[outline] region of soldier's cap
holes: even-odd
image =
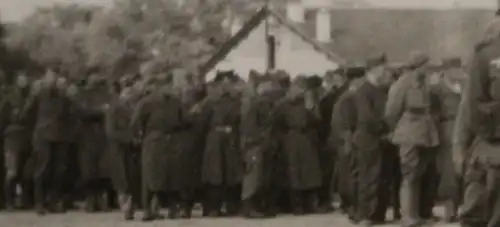
[[[372,69],[372,68],[387,64],[388,60],[386,54],[384,53],[379,53],[366,59],[365,65],[367,69]]]
[[[407,67],[412,68],[418,68],[426,64],[430,61],[430,59],[428,55],[422,52],[418,51],[412,51],[410,54],[409,59],[407,65]]]
[[[276,86],[271,81],[267,81],[267,82],[260,83],[257,87],[256,92],[257,90],[257,94],[262,95],[268,94],[273,92],[277,90]]]
[[[314,75],[307,78],[306,79],[306,87],[309,89],[315,89],[322,86],[323,80],[320,76]]]
[[[485,30],[484,35],[482,42],[488,43],[489,42],[498,38],[499,38],[500,34],[500,17],[496,17],[490,21],[487,26]]]
[[[462,67],[462,59],[459,57],[448,57],[450,58],[443,59],[443,67],[448,68],[453,68]]]
[[[345,77],[348,79],[354,79],[359,78],[364,76],[366,72],[366,68],[362,66],[351,66],[345,69]]]
[[[232,70],[225,70],[221,71],[217,71],[216,74],[215,79],[214,77],[213,82],[220,82],[226,79],[233,79],[230,77],[233,77],[234,73],[234,71]]]

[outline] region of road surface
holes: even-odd
[[[355,227],[342,215],[337,213],[322,215],[314,215],[298,217],[292,216],[281,216],[272,219],[258,220],[246,220],[242,218],[228,218],[212,219],[202,218],[197,214],[192,220],[166,220],[147,223],[140,222],[141,213],[137,211],[136,220],[127,222],[123,220],[123,216],[118,212],[99,214],[88,214],[78,211],[74,211],[66,214],[56,215],[49,215],[41,217],[32,212],[0,213],[0,227],[158,227],[162,226],[169,227],[244,227],[351,227]],[[458,224],[450,224],[436,223],[434,227],[458,227]],[[385,227],[400,226],[396,223],[381,226]],[[438,208],[436,214],[442,214],[442,209]]]

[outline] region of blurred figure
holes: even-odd
[[[38,214],[43,215],[48,207],[53,212],[65,212],[63,196],[63,184],[67,168],[68,136],[73,124],[71,120],[71,102],[64,91],[57,88],[56,83],[57,77],[54,72],[48,71],[42,81],[42,87],[39,92],[30,97],[22,113],[29,117],[33,117],[36,121],[33,136],[34,151],[36,156],[35,171],[35,193],[36,207]]]
[[[445,221],[450,222],[456,221],[458,208],[461,198],[462,193],[460,189],[461,187],[461,176],[455,174],[452,157],[452,140],[454,127],[462,92],[464,80],[466,79],[465,73],[462,69],[461,59],[457,58],[452,58],[444,60],[443,71],[443,75],[437,87],[436,91],[439,97],[440,109],[439,128],[441,140],[440,147],[437,157],[437,164],[440,181],[438,191],[439,198],[445,200]]]
[[[393,81],[393,76],[387,70],[387,59],[385,54],[367,59],[365,81],[353,94],[353,100],[356,110],[356,120],[355,129],[352,136],[352,142],[356,150],[356,163],[358,171],[357,181],[358,185],[357,189],[358,197],[357,205],[358,213],[362,226],[370,226],[374,224],[384,223],[389,200],[390,190],[389,186],[393,171],[389,167],[387,150],[383,136],[389,133],[384,117],[384,108],[387,98],[387,92]]]
[[[24,171],[30,157],[32,148],[31,145],[31,133],[33,121],[26,116],[22,116],[22,109],[24,108],[30,92],[29,82],[26,74],[18,74],[16,78],[16,82],[7,92],[7,97],[2,110],[5,113],[1,115],[8,117],[5,120],[6,127],[3,132],[4,140],[5,163],[6,171],[5,188],[6,208],[9,212],[15,209],[16,190],[18,183],[22,189],[22,194],[21,207],[29,206],[31,195],[32,178],[26,179]]]
[[[415,226],[423,224],[423,220],[432,220],[434,217],[432,211],[434,205],[436,190],[434,187],[437,183],[436,174],[435,149],[440,143],[436,121],[438,114],[438,108],[436,104],[437,97],[432,93],[428,83],[428,74],[426,67],[429,60],[428,56],[419,52],[411,53],[409,71],[399,79],[391,88],[386,105],[386,118],[392,132],[391,141],[395,144],[399,146],[400,158],[402,173],[402,182],[400,195],[401,205],[402,222],[403,226]]]
[[[283,136],[283,149],[286,159],[287,175],[290,193],[289,196],[292,212],[296,215],[302,215],[308,213],[313,213],[318,211],[316,205],[317,191],[322,184],[322,178],[319,160],[318,141],[317,127],[320,121],[319,111],[315,102],[313,92],[307,86],[308,79],[304,77],[298,77],[285,98],[278,108],[277,117]]]
[[[222,208],[224,204],[226,208],[226,215],[232,216],[240,214],[240,206],[241,184],[243,179],[244,165],[240,147],[241,96],[240,92],[233,88],[235,80],[235,76],[233,72],[221,72],[216,77],[218,84],[210,98],[211,101],[205,107],[202,112],[205,117],[209,128],[206,140],[206,145],[203,157],[202,170],[202,181],[205,186],[206,200],[204,204],[204,216],[217,217],[222,215]]]
[[[500,18],[495,17],[488,26],[481,43],[476,46],[470,70],[470,74],[465,84],[457,115],[453,141],[453,158],[457,174],[464,174],[465,190],[460,215],[460,224],[464,227],[486,226],[491,227],[500,225],[500,199],[498,195],[500,182],[500,158],[499,154],[500,128],[500,110],[499,106],[500,94],[500,46]]]
[[[130,88],[124,88],[119,94],[116,100],[113,101],[110,107],[106,112],[106,133],[109,140],[109,146],[110,160],[113,166],[111,170],[111,175],[114,188],[117,192],[119,197],[119,203],[124,214],[125,220],[133,220],[134,216],[134,212],[140,200],[137,197],[140,183],[139,178],[139,153],[134,148],[135,136],[130,126],[134,107],[131,102],[132,96]]]

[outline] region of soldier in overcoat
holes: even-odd
[[[393,80],[393,75],[387,71],[387,60],[384,54],[367,59],[367,65],[366,78],[364,83],[354,91],[353,100],[356,110],[355,114],[356,118],[354,129],[352,136],[352,143],[356,150],[356,161],[358,168],[357,182],[358,202],[358,214],[361,220],[362,226],[369,226],[375,223],[384,223],[390,194],[389,181],[392,172],[387,172],[389,164],[384,143],[389,143],[383,138],[389,131],[384,118],[384,108],[387,98],[387,92]]]
[[[261,218],[270,215],[274,215],[272,209],[274,205],[270,205],[273,193],[270,189],[274,185],[272,181],[273,177],[275,164],[276,155],[279,143],[278,134],[274,126],[276,121],[275,116],[275,106],[281,97],[281,87],[273,81],[268,81],[258,85],[256,94],[250,101],[249,108],[242,121],[242,138],[243,142],[242,146],[246,169],[245,175],[243,183],[242,198],[245,204],[244,211],[247,218]]]
[[[36,120],[33,135],[33,140],[35,159],[35,172],[34,174],[36,207],[38,214],[44,214],[48,205],[51,210],[57,212],[65,212],[64,202],[62,196],[64,178],[67,170],[68,135],[72,124],[71,117],[73,113],[72,104],[64,91],[56,86],[56,76],[54,72],[48,71],[43,81],[42,88],[32,96],[28,100],[22,114],[33,115]]]
[[[4,140],[5,163],[6,171],[5,187],[6,209],[12,211],[15,207],[14,199],[16,198],[16,187],[19,182],[23,190],[22,201],[24,206],[28,202],[31,186],[31,179],[26,179],[24,174],[25,166],[28,162],[31,155],[31,132],[33,122],[26,118],[26,116],[22,119],[21,112],[27,100],[30,91],[28,78],[23,74],[16,76],[16,84],[11,86],[6,95],[6,102],[3,103],[2,109],[3,115],[7,118],[3,121],[6,126],[3,132]]]
[[[180,210],[178,215],[182,218],[191,218],[194,204],[197,200],[203,198],[200,194],[202,191],[201,174],[202,158],[205,147],[206,139],[206,127],[203,115],[191,110],[205,98],[205,90],[204,86],[190,85],[181,93],[182,109],[182,114],[185,126],[179,136],[180,149],[184,150],[179,157],[179,162],[183,163],[178,171],[182,181],[180,181],[179,190],[179,196],[178,205]]]
[[[182,118],[182,104],[178,96],[172,93],[171,87],[167,84],[160,86],[158,90],[142,100],[134,112],[131,122],[134,132],[140,132],[142,141],[141,161],[142,175],[142,201],[144,212],[143,221],[150,221],[165,218],[159,212],[159,197],[162,192],[166,192],[176,188],[179,179],[176,171],[182,163],[175,163],[178,159],[173,158],[183,151],[178,148],[178,141],[174,140],[184,127],[184,122]]]
[[[240,205],[241,185],[243,178],[244,168],[244,164],[240,146],[241,97],[239,93],[233,86],[234,84],[232,78],[235,74],[229,71],[224,74],[219,74],[220,81],[214,90],[215,94],[210,94],[212,101],[206,105],[202,113],[207,123],[208,131],[205,148],[202,161],[202,182],[205,186],[206,200],[204,204],[204,214],[211,217],[216,217],[222,215],[222,206],[225,204],[227,215],[235,215],[239,213]]]
[[[320,121],[319,111],[310,91],[306,92],[307,86],[307,78],[303,81],[292,86],[284,100],[277,109],[277,119],[280,119],[279,126],[284,130],[282,150],[286,158],[287,176],[289,184],[290,195],[290,201],[294,214],[299,215],[306,213],[316,212],[315,200],[317,199],[317,191],[322,184],[322,175],[319,160],[318,134],[317,127]]]
[[[79,107],[78,114],[78,138],[77,142],[78,154],[78,162],[81,175],[81,183],[83,187],[86,198],[86,211],[91,212],[99,210],[106,211],[108,209],[105,184],[105,180],[110,178],[104,169],[106,162],[106,152],[107,144],[104,124],[105,120],[105,109],[110,97],[107,86],[104,80],[95,75],[91,75],[84,89],[79,93],[77,103]]]
[[[108,138],[109,146],[110,163],[113,167],[111,170],[111,177],[114,188],[118,194],[118,199],[126,220],[132,220],[134,217],[134,212],[140,200],[137,197],[139,191],[140,185],[139,177],[140,173],[139,165],[140,157],[140,152],[134,149],[135,144],[137,140],[130,126],[134,107],[132,100],[131,88],[125,88],[117,92],[119,96],[114,99],[106,113],[106,133]]]

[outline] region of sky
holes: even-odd
[[[52,4],[60,2],[65,3],[92,4],[106,5],[111,3],[114,0],[0,0],[0,18],[4,21],[17,21],[22,19],[31,13],[36,8],[40,6],[48,6]],[[452,6],[454,1],[459,1],[462,7],[485,8],[495,8],[496,6],[497,0],[364,0],[378,7],[401,8],[444,8]]]

